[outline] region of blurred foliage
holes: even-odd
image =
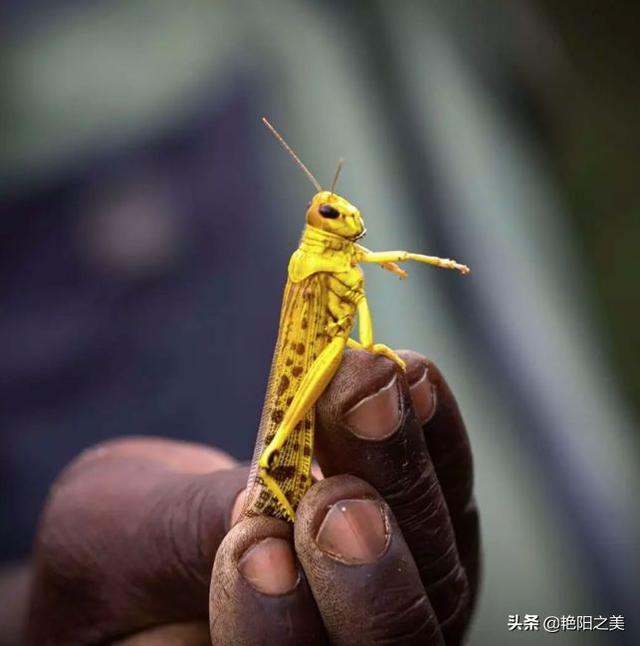
[[[607,328],[615,363],[620,372],[620,380],[637,412],[640,412],[640,264],[640,124],[638,117],[640,103],[640,85],[637,81],[640,64],[640,3],[618,3],[536,0],[562,50],[570,82],[555,88],[551,113],[559,180],[563,184],[567,201],[600,303],[601,323]]]

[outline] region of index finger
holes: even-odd
[[[326,476],[350,473],[370,483],[383,497],[392,509],[412,554],[447,643],[456,643],[463,632],[468,618],[469,592],[466,574],[461,565],[448,509],[427,447],[422,429],[415,416],[408,383],[392,362],[382,356],[360,351],[347,351],[339,370],[317,405],[318,426],[317,453],[322,471]]]
[[[332,644],[336,646],[412,645],[443,646],[444,642],[435,614],[423,587],[417,567],[391,510],[371,485],[354,477],[344,475],[325,479],[313,486],[302,499],[297,511],[295,530],[296,550],[307,576]]]

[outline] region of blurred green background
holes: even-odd
[[[565,72],[562,82],[555,83],[551,93],[550,148],[555,163],[558,184],[567,205],[567,212],[572,219],[598,303],[597,311],[610,353],[618,369],[619,380],[637,414],[640,409],[640,293],[637,286],[640,269],[640,192],[638,186],[640,170],[640,125],[637,118],[640,94],[637,78],[640,61],[638,30],[640,7],[632,3],[621,4],[590,2],[551,2],[540,0],[533,3],[545,20],[561,56]]]

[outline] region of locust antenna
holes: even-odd
[[[337,166],[333,180],[331,184],[330,192],[333,195],[335,187],[343,166],[344,164],[344,160],[343,158],[339,158]]]
[[[297,164],[303,171],[319,193],[323,190],[323,189],[317,180],[297,155],[291,148],[280,134],[266,118],[262,116],[262,121],[266,127],[267,127],[280,143],[283,147],[291,156]]]

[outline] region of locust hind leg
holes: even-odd
[[[260,477],[264,485],[275,498],[282,508],[285,515],[290,522],[295,522],[295,512],[282,490],[274,478],[269,474],[267,469],[259,468]]]
[[[285,501],[289,504],[281,489],[275,480],[270,474],[270,469],[276,454],[280,451],[298,423],[303,419],[307,412],[315,403],[330,382],[340,364],[343,352],[347,342],[344,337],[334,337],[315,360],[303,378],[272,440],[265,448],[258,462],[260,474],[267,487],[281,504]]]

